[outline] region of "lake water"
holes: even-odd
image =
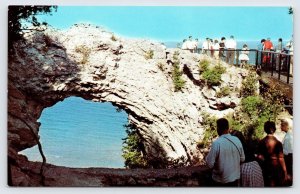
[[[127,114],[123,111],[117,112],[115,107],[110,103],[98,103],[86,100],[76,97],[70,97],[61,102],[59,102],[53,106],[45,109],[44,110],[39,120],[41,124],[39,133],[44,153],[47,159],[47,163],[49,163],[61,166],[76,167],[103,167],[124,168],[124,160],[122,157],[122,138],[126,137],[126,133],[123,125],[128,123]],[[42,161],[36,145],[35,147],[21,151],[32,161]]]

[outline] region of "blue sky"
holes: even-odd
[[[293,31],[292,16],[288,14],[288,7],[195,7],[173,7],[166,7],[162,6],[156,7],[142,7],[134,6],[130,7],[122,6],[117,7],[109,6],[59,6],[57,12],[54,12],[52,16],[41,16],[41,19],[47,21],[51,26],[62,29],[69,28],[72,24],[85,22],[106,27],[109,30],[119,35],[130,37],[149,38],[161,41],[179,41],[190,35],[201,40],[206,37],[215,38],[219,38],[223,36],[228,37],[233,34],[239,40],[258,40],[269,37],[275,41],[280,37],[286,40],[290,39]]]

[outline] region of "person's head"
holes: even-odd
[[[280,38],[279,37],[278,42],[282,42],[282,38]]]
[[[213,39],[210,39],[210,42],[213,42]]]
[[[226,39],[227,38],[223,37],[222,36],[221,41],[225,41]]]
[[[218,43],[218,40],[216,39],[215,38],[214,43]]]
[[[223,134],[227,134],[229,131],[229,124],[228,120],[224,118],[221,118],[217,120],[217,132],[219,136]]]
[[[244,43],[243,48],[247,48],[248,47],[246,43],[245,45]]]
[[[183,39],[183,42],[186,42],[186,39]]]
[[[261,39],[261,43],[264,43],[265,41],[265,39]]]
[[[231,34],[230,39],[234,39],[234,36],[232,35]]]
[[[281,122],[281,130],[285,132],[287,132],[289,130],[289,126],[288,122],[284,119],[282,119]]]
[[[209,39],[207,36],[206,41],[210,41],[210,37]]]
[[[270,121],[266,121],[268,122],[265,122],[264,127],[264,131],[268,134],[272,134],[276,131],[276,127],[274,122]]]
[[[192,36],[189,36],[189,40],[192,40]]]
[[[197,37],[196,39],[194,40],[198,42],[199,41]]]
[[[236,136],[240,141],[243,147],[243,148],[245,155],[245,162],[255,161],[255,157],[253,151],[247,143],[247,142],[242,132],[235,130],[234,129],[231,133],[231,135]]]

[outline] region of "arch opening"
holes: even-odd
[[[126,134],[124,127],[128,122],[128,116],[124,110],[117,109],[109,102],[101,103],[89,101],[79,97],[70,97],[65,100],[43,110],[41,116],[38,120],[41,124],[39,131],[40,141],[43,147],[43,151],[47,159],[47,163],[61,166],[82,168],[93,167],[120,168],[124,168],[124,159],[122,156],[122,144]],[[43,161],[36,145],[34,147],[23,150],[20,153],[27,156],[30,161]]]

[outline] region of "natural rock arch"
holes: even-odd
[[[155,160],[174,163],[178,165],[189,165],[199,162],[203,157],[201,153],[196,147],[196,143],[202,138],[203,130],[201,122],[203,110],[213,115],[221,116],[233,111],[231,107],[223,111],[215,110],[217,103],[238,104],[239,100],[235,94],[221,102],[215,98],[215,91],[211,88],[201,87],[184,75],[186,85],[182,91],[174,92],[174,88],[171,75],[172,66],[166,63],[171,60],[175,49],[165,49],[160,43],[156,43],[146,40],[127,39],[116,36],[116,40],[112,38],[113,34],[97,26],[83,25],[75,25],[65,32],[49,28],[45,32],[30,33],[26,35],[26,42],[19,42],[14,45],[14,54],[9,56],[8,77],[8,138],[9,158],[18,158],[17,152],[37,144],[34,137],[38,135],[39,125],[37,121],[43,109],[51,106],[69,96],[76,96],[99,102],[110,102],[114,105],[125,110],[129,116],[129,122],[137,127],[143,139],[147,156]],[[198,62],[206,56],[191,53],[177,49],[181,63],[181,68],[185,65],[189,67],[192,73],[197,77],[198,67]],[[226,66],[229,73],[221,77],[228,85],[239,85],[247,71],[233,67]],[[154,55],[150,58],[146,56],[152,49]]]

